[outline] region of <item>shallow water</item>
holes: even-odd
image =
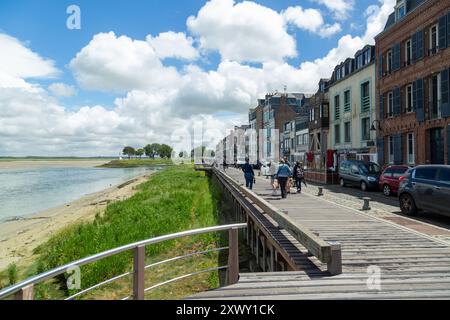
[[[75,200],[85,195],[100,191],[147,173],[157,170],[159,168],[122,168],[118,169],[102,168],[80,168],[76,167],[54,168],[45,168],[15,169],[0,169],[0,222],[18,217],[25,217]]]

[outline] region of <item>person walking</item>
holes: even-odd
[[[280,165],[277,172],[276,176],[278,181],[280,185],[282,199],[286,199],[287,195],[286,187],[288,179],[292,176],[292,173],[290,167],[286,164],[284,159],[280,159]]]
[[[254,181],[255,180],[255,176],[252,165],[249,164],[249,160],[247,157],[245,160],[246,163],[242,166],[242,171],[244,172],[244,176],[246,181],[246,187],[252,190]]]
[[[306,183],[304,171],[304,169],[302,165],[299,161],[297,161],[294,167],[293,171],[293,175],[295,180],[295,184],[297,189],[297,193],[301,193],[302,189],[302,181],[307,187]]]

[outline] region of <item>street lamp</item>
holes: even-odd
[[[381,122],[380,120],[374,120],[373,122],[370,130],[373,131],[378,131],[376,130],[382,131]],[[377,123],[378,123],[378,128],[374,125]]]

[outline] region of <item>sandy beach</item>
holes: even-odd
[[[58,231],[74,223],[93,220],[97,213],[103,213],[108,203],[112,201],[124,200],[132,196],[137,191],[133,188],[146,181],[150,174],[133,179],[127,182],[83,197],[68,204],[47,210],[21,220],[9,221],[0,224],[0,270],[4,270],[11,263],[16,263],[19,265],[27,265],[33,261],[33,249],[47,240]],[[23,166],[30,167],[29,161],[14,161],[12,162],[0,162],[0,167],[5,168],[5,164],[10,166]],[[40,166],[55,166],[53,160],[51,163],[45,162],[34,164]],[[65,166],[70,165],[69,161],[55,161],[60,163],[61,166]],[[82,161],[74,161],[74,166],[84,165]],[[86,161],[85,165],[92,167],[94,161]],[[99,164],[105,163],[100,160]]]

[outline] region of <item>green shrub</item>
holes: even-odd
[[[10,286],[18,282],[18,269],[16,265],[16,264],[13,263],[9,265],[7,269],[7,273]]]

